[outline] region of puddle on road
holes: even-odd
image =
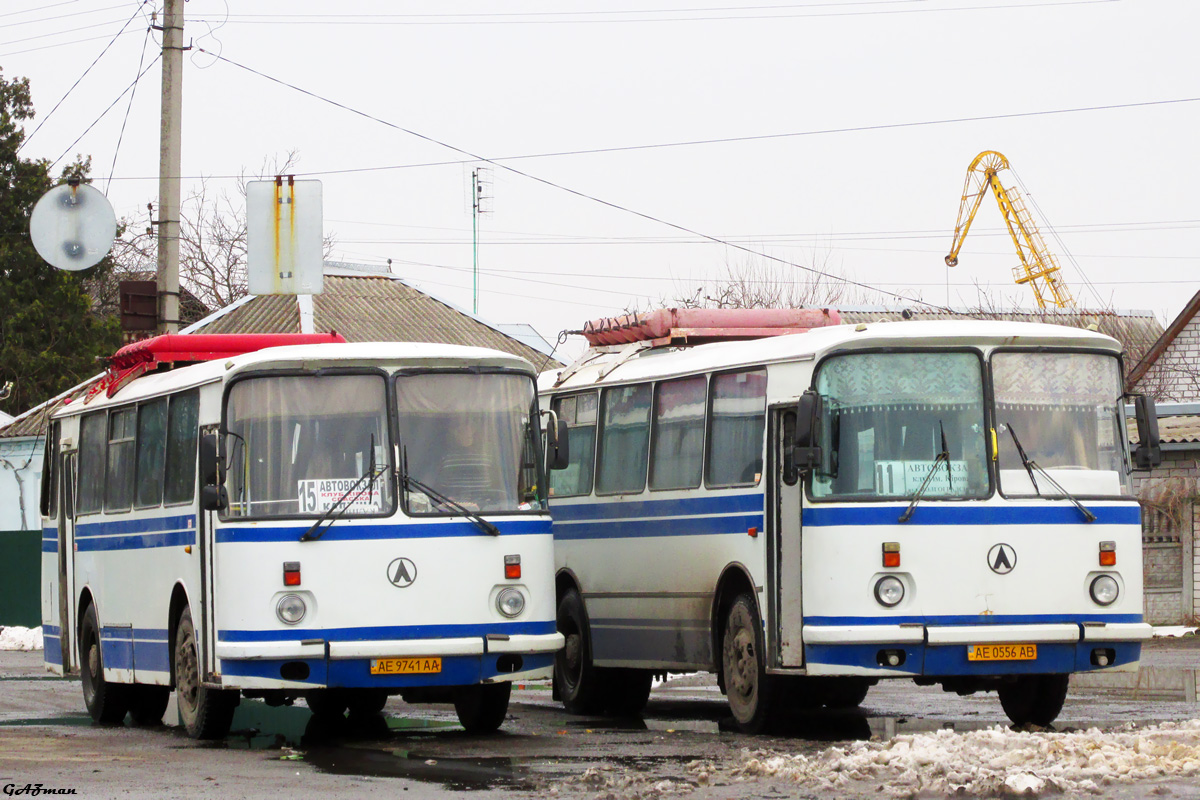
[[[352,747],[327,748],[319,747],[308,750],[303,760],[319,769],[330,774],[398,778],[430,783],[437,783],[450,790],[476,790],[501,788],[528,790],[535,788],[535,783],[519,759],[505,758],[430,758],[404,750],[386,751]]]
[[[38,718],[23,718],[0,721],[0,727],[25,727],[38,726],[61,727],[83,727],[90,726],[94,723],[89,715],[68,714],[58,716]]]

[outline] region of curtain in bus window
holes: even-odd
[[[715,375],[712,384],[712,409],[711,436],[708,448],[706,481],[711,486],[749,485],[757,483],[761,476],[764,439],[766,387],[766,371],[758,370]]]
[[[550,471],[550,495],[557,497],[585,495],[591,493],[593,477],[598,396],[594,391],[589,393],[556,398],[553,407],[559,419],[568,425],[568,447],[569,465],[564,469]]]
[[[138,409],[136,455],[137,468],[135,505],[140,508],[157,506],[162,503],[164,477],[167,417],[167,399],[163,398],[142,404]]]
[[[698,377],[662,382],[658,385],[655,407],[650,482],[651,489],[695,488],[700,485],[703,467],[703,452],[706,396],[706,377]]]
[[[646,479],[652,392],[651,384],[608,388],[603,395],[603,421],[598,459],[599,463],[596,490],[598,494],[637,493],[644,491]]]
[[[398,376],[396,390],[400,442],[408,474],[442,495],[472,510],[499,512],[528,511],[543,505],[531,480],[534,452],[538,427],[531,414],[535,399],[535,385],[528,375],[507,373],[427,372]],[[415,488],[407,492],[406,505],[412,513],[457,513]]]
[[[111,411],[109,415],[109,435],[107,457],[105,506],[106,511],[118,511],[131,509],[134,484],[134,453],[136,417],[134,408],[125,408]]]
[[[364,482],[351,496],[346,496],[357,480],[368,472],[373,459],[378,470],[385,472],[390,459],[386,419],[385,384],[383,375],[308,375],[255,377],[236,382],[229,391],[227,405],[226,478],[230,499],[229,516],[319,515],[342,501],[340,508],[345,515],[383,514],[391,508],[390,482],[384,475]]]
[[[1001,489],[1010,494],[1058,494],[1046,481],[1039,480],[1035,488],[1022,464],[1012,437],[1014,432],[1029,458],[1051,473],[1056,481],[1070,492],[1083,495],[1120,495],[1131,491],[1126,475],[1124,438],[1119,421],[1122,390],[1118,360],[1109,354],[1054,352],[996,352],[991,359],[995,395]]]
[[[199,401],[198,393],[192,392],[171,397],[167,433],[166,462],[166,476],[164,500],[167,505],[191,502],[194,496],[197,464],[198,419]]]
[[[107,418],[104,411],[83,416],[80,425],[80,439],[77,483],[78,487],[77,510],[79,514],[95,513],[103,509],[104,496],[107,431]]]

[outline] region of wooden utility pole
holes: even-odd
[[[180,229],[181,137],[184,0],[165,0],[163,26],[162,84],[157,279],[158,307],[158,329],[160,333],[176,333],[179,327],[179,281]]]

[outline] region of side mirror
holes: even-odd
[[[199,441],[200,504],[202,509],[210,511],[225,509],[228,505],[228,496],[225,488],[220,481],[220,468],[216,434],[211,432],[201,434]]]
[[[822,464],[822,448],[820,442],[820,428],[824,413],[823,398],[811,388],[800,397],[796,412],[793,455],[794,467],[802,472],[809,472]]]
[[[566,422],[557,418],[556,416],[552,416],[547,441],[547,447],[546,462],[549,469],[554,470],[566,469],[569,465],[569,444],[568,427]]]
[[[1136,466],[1141,469],[1150,469],[1158,466],[1162,460],[1156,408],[1152,398],[1144,395],[1137,395],[1135,399],[1135,414],[1139,441],[1133,455]]]

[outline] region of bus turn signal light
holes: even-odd
[[[1099,566],[1112,567],[1116,565],[1116,550],[1115,542],[1111,541],[1105,541],[1099,543]]]
[[[888,568],[898,568],[901,566],[900,547],[899,542],[886,542],[882,544],[883,560],[883,567]]]
[[[506,555],[504,558],[504,571],[506,579],[519,579],[521,576],[521,559],[520,555]]]
[[[285,586],[297,586],[301,585],[301,571],[299,562],[283,562],[283,581]]]

